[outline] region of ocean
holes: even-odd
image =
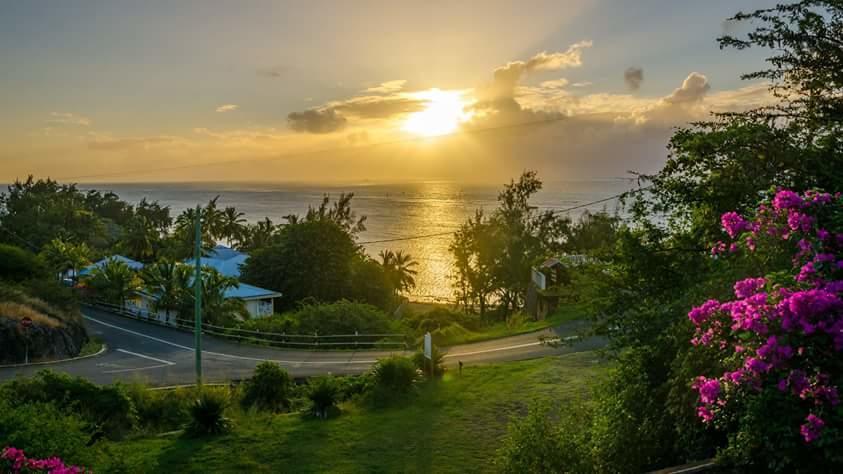
[[[113,191],[126,201],[136,203],[145,197],[171,207],[173,216],[219,195],[218,207],[233,206],[245,213],[247,221],[252,222],[268,217],[276,223],[284,222],[284,215],[305,213],[309,205],[318,205],[324,194],[335,197],[344,192],[354,192],[352,208],[359,215],[365,215],[367,230],[359,235],[358,242],[387,240],[454,231],[479,208],[490,211],[496,207],[496,198],[503,186],[486,186],[464,185],[454,182],[431,181],[403,184],[362,184],[336,185],[244,183],[148,183],[80,184],[79,188],[85,190]],[[448,250],[450,235],[364,245],[366,252],[375,258],[382,249],[402,250],[418,260],[417,286],[409,298],[419,301],[449,301],[453,294],[450,277],[452,258]],[[540,209],[564,209],[618,194],[633,188],[635,183],[622,179],[597,179],[547,183],[531,202]],[[576,219],[584,210],[598,211],[604,209],[613,212],[618,204],[615,200],[586,207],[582,210],[572,211],[571,216]]]

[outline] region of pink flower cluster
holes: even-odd
[[[830,205],[843,206],[840,196],[817,192],[798,193],[788,190],[779,190],[771,201],[760,205],[754,217],[749,220],[734,212],[725,213],[720,220],[732,243],[718,242],[711,252],[716,255],[729,250],[734,254],[741,241],[748,252],[757,252],[765,241],[777,249],[793,247],[793,285],[773,285],[770,278],[748,278],[734,283],[735,300],[723,302],[712,299],[692,309],[687,315],[696,328],[691,344],[711,347],[722,351],[724,361],[734,369],[716,378],[697,376],[691,387],[698,392],[697,414],[706,423],[714,421],[720,412],[728,407],[729,393],[744,390],[757,393],[772,386],[790,397],[808,413],[799,431],[806,444],[820,437],[827,422],[819,416],[839,404],[838,387],[834,386],[826,363],[839,356],[843,348],[843,235],[818,227],[818,216]],[[810,354],[830,354],[818,359]]]
[[[31,472],[43,472],[51,474],[80,474],[84,472],[82,469],[76,466],[66,466],[62,460],[57,457],[53,457],[42,459],[27,458],[23,450],[13,447],[5,447],[0,454],[0,461],[4,461],[7,464],[0,463],[0,467],[8,469],[10,473]]]

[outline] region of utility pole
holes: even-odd
[[[202,367],[201,344],[202,316],[202,286],[201,263],[202,250],[201,217],[201,207],[197,204],[196,211],[195,234],[195,243],[194,256],[195,260],[194,281],[194,295],[195,303],[194,314],[195,324],[194,329],[195,343],[195,365],[196,381],[197,387],[201,387],[202,383]]]

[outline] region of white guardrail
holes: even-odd
[[[361,334],[356,332],[352,334],[327,335],[313,334],[294,334],[267,332],[231,327],[218,326],[202,322],[202,333],[249,343],[282,347],[335,348],[390,348],[399,347],[406,348],[405,334]],[[101,301],[90,301],[85,303],[89,306],[103,310],[135,320],[158,325],[190,331],[194,331],[194,321],[179,318],[159,319],[158,315],[152,314],[146,311],[127,308]]]

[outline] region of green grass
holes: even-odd
[[[79,357],[95,354],[102,349],[103,343],[101,339],[97,337],[91,337],[83,346],[80,351],[80,353],[76,356]]]
[[[573,304],[568,304],[559,307],[556,312],[542,320],[534,320],[526,318],[516,318],[515,322],[500,322],[486,326],[477,331],[465,330],[441,336],[435,343],[443,347],[489,340],[532,332],[551,327],[557,326],[564,323],[584,318],[585,313],[581,305]]]
[[[340,417],[322,421],[299,414],[274,415],[234,412],[235,427],[231,434],[208,439],[189,439],[175,436],[140,438],[106,446],[112,458],[120,460],[128,472],[242,472],[423,473],[482,473],[494,471],[493,458],[511,418],[524,415],[531,400],[553,400],[560,403],[587,395],[588,382],[605,369],[595,353],[585,352],[558,357],[465,368],[461,377],[451,372],[438,382],[421,386],[417,395],[400,406],[376,409],[350,402],[343,405]],[[114,465],[95,466],[95,471],[117,470]]]

